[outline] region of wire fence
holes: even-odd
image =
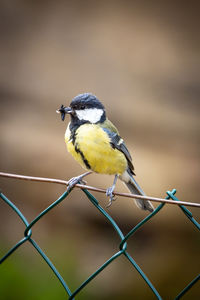
[[[79,286],[72,292],[69,287],[56,268],[44,252],[35,241],[32,237],[32,228],[41,218],[65,199],[73,190],[68,188],[61,196],[29,223],[21,211],[16,207],[14,203],[7,198],[1,191],[0,194],[1,199],[15,212],[25,225],[24,237],[15,244],[0,260],[0,264],[1,264],[24,243],[29,242],[38,252],[60,282],[66,293],[69,300],[76,299],[75,297],[93,280],[110,264],[115,260],[121,256],[124,256],[128,261],[132,267],[136,269],[138,273],[143,279],[157,299],[162,299],[162,297],[146,275],[130,254],[128,253],[127,248],[128,239],[135,234],[136,231],[163,209],[166,203],[179,206],[183,213],[192,223],[196,228],[200,230],[200,225],[194,218],[189,210],[184,206],[190,206],[200,208],[200,203],[192,203],[180,201],[175,195],[177,191],[174,189],[165,193],[167,194],[166,199],[143,196],[133,195],[126,193],[113,193],[116,195],[132,198],[138,198],[160,203],[157,208],[128,232],[125,236],[117,224],[109,214],[99,205],[98,201],[88,190],[104,193],[107,191],[98,188],[80,184],[76,184],[76,187],[80,188],[100,213],[106,218],[117,233],[120,241],[119,244],[119,250],[115,253],[99,268],[92,274]],[[5,177],[18,179],[61,184],[68,186],[68,181],[47,178],[35,177],[4,173],[0,173],[0,176]],[[200,274],[197,275],[175,298],[177,300],[187,293],[200,279]]]

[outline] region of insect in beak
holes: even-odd
[[[56,113],[60,113],[61,115],[61,119],[63,122],[65,118],[65,114],[72,114],[73,112],[73,110],[69,107],[65,107],[64,105],[60,105],[62,106],[57,110],[56,109]]]

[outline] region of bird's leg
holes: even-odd
[[[67,190],[69,190],[73,188],[77,183],[84,184],[86,183],[82,180],[85,176],[86,176],[92,173],[92,171],[89,171],[76,177],[71,178],[68,182],[68,185]]]
[[[116,200],[115,199],[113,193],[113,192],[115,188],[118,177],[118,176],[116,173],[113,184],[111,187],[107,188],[106,192],[106,196],[108,196],[110,198],[109,201],[108,205],[105,207],[110,207],[112,203],[112,201]]]

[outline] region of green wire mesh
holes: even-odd
[[[48,207],[39,214],[30,224],[25,217],[17,207],[2,193],[0,193],[1,199],[10,206],[12,210],[16,213],[25,225],[24,237],[13,246],[0,260],[0,265],[14,252],[23,244],[28,241],[38,252],[60,282],[65,290],[69,300],[75,299],[75,296],[87,285],[101,272],[110,264],[115,260],[122,255],[129,261],[130,265],[136,269],[138,273],[143,279],[157,299],[162,299],[160,294],[133,258],[127,251],[127,242],[130,237],[140,228],[154,216],[164,207],[165,203],[160,204],[155,210],[140,222],[136,226],[130,230],[128,234],[124,236],[121,230],[115,221],[111,217],[99,204],[96,198],[86,189],[81,189],[86,195],[91,202],[99,211],[110,223],[113,228],[117,233],[120,241],[119,244],[119,250],[115,253],[99,268],[84,281],[75,291],[71,291],[69,287],[56,268],[44,252],[39,246],[32,238],[32,227],[46,214],[66,198],[73,189],[66,191],[54,202]],[[193,287],[197,283],[200,278],[200,273],[175,297],[175,300],[179,299]],[[200,225],[193,217],[191,212],[183,205],[178,205],[184,214],[193,224],[196,228],[200,230]],[[176,191],[174,188],[171,192],[167,191],[166,199],[171,199],[175,201],[180,201],[175,195]]]

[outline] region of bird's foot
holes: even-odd
[[[113,186],[109,187],[106,191],[106,197],[107,195],[109,197],[109,201],[107,207],[106,205],[107,208],[111,206],[113,201],[117,200],[116,199],[114,195],[113,194],[113,193],[115,186]]]
[[[86,182],[82,180],[82,177],[80,176],[75,177],[71,178],[68,182],[68,190],[72,189],[75,185],[79,183],[80,184],[86,184]]]
[[[118,176],[116,173],[114,180],[113,185],[106,190],[106,196],[108,196],[110,198],[109,201],[108,205],[105,207],[109,207],[113,204],[111,203],[116,200],[115,196],[113,195],[113,191],[114,191]]]
[[[68,182],[68,185],[67,190],[71,190],[75,185],[79,183],[80,184],[84,184],[85,186],[86,182],[86,181],[83,180],[83,176],[84,177],[92,173],[93,172],[89,172],[85,173],[76,177],[71,178]]]

